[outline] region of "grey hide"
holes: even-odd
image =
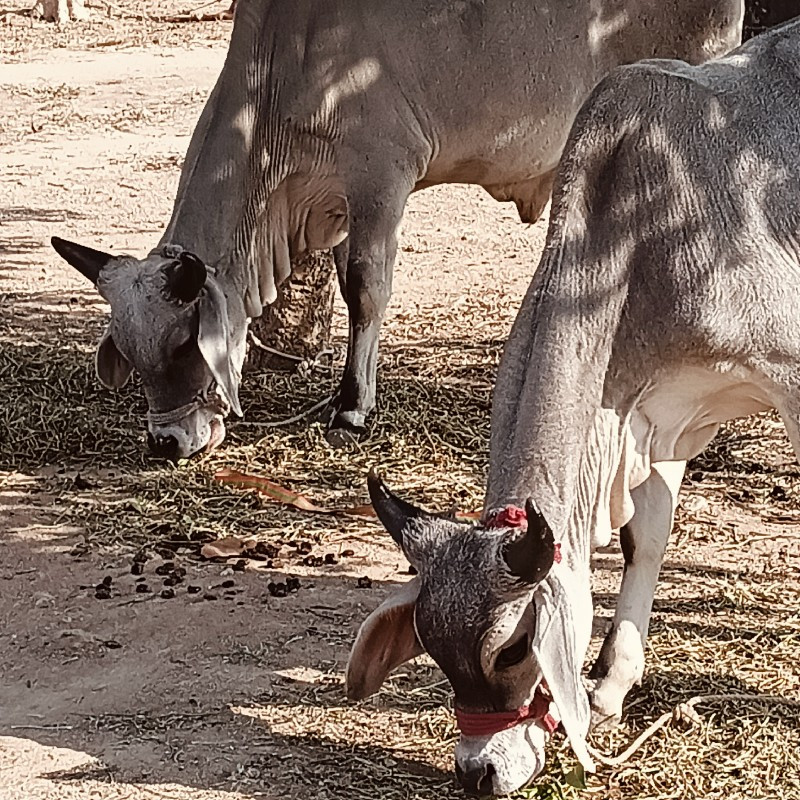
[[[158,247],[143,261],[123,259],[149,283],[164,266],[167,245],[193,252],[213,269],[227,305],[231,377],[238,384],[248,322],[276,298],[276,286],[289,275],[291,258],[309,250],[334,246],[340,286],[350,312],[350,338],[344,375],[332,407],[332,438],[361,430],[375,403],[378,332],[390,294],[399,223],[410,192],[442,182],[478,183],[497,199],[516,202],[522,221],[535,222],[547,203],[555,169],[574,115],[597,81],[616,65],[651,56],[677,56],[696,63],[729,50],[740,41],[742,0],[547,0],[521,3],[514,0],[243,0],[238,3],[228,58],[194,132],[183,169],[172,217]],[[141,373],[148,397],[161,398],[150,420],[151,437],[171,442],[175,455],[185,456],[220,438],[221,419],[191,401],[192,415],[160,424],[164,412],[184,405],[185,396],[214,395],[211,372],[190,376],[175,358],[163,328],[178,328],[185,339],[198,322],[193,314],[163,306],[150,292],[126,295],[131,269],[116,270],[114,260],[103,269],[113,312],[109,332],[130,364]],[[133,317],[158,320],[157,329],[140,338]]]
[[[420,575],[404,591],[403,612],[378,609],[363,626],[348,663],[348,688],[355,698],[369,694],[414,647],[402,643],[403,627],[410,619],[417,649],[427,649],[453,683],[457,706],[480,712],[515,708],[530,701],[541,677],[546,680],[576,754],[590,768],[591,760],[583,742],[591,714],[595,724],[618,720],[627,691],[643,677],[645,645],[654,590],[671,527],[686,461],[702,451],[724,421],[773,407],[781,415],[796,455],[800,459],[800,31],[799,20],[754,39],[726,57],[695,68],[679,61],[651,60],[616,70],[600,84],[576,117],[557,176],[546,247],[503,354],[494,395],[489,472],[484,513],[533,498],[559,541],[563,558],[539,585],[511,585],[503,554],[519,533],[414,516],[394,534]],[[460,739],[456,762],[471,792],[500,794],[519,787],[542,767],[544,734],[530,722],[491,737]],[[590,553],[619,529],[625,565],[614,621],[592,670],[591,707],[580,678],[591,630]],[[520,668],[506,666],[515,644],[526,635],[532,655]]]

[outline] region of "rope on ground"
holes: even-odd
[[[333,395],[329,395],[309,408],[298,414],[291,417],[270,422],[241,422],[237,424],[240,426],[267,427],[269,428],[285,426],[299,421],[311,414],[323,408],[333,399]]]
[[[592,757],[605,766],[619,766],[626,762],[639,748],[659,730],[671,721],[675,723],[682,722],[700,723],[701,718],[694,709],[697,704],[721,701],[756,702],[784,705],[800,708],[800,701],[775,695],[758,695],[743,693],[734,694],[716,694],[698,695],[683,703],[679,703],[671,710],[663,714],[646,729],[621,753],[615,756],[607,756],[589,745],[587,746]]]

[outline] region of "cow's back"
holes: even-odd
[[[329,0],[325,2],[274,0],[268,5],[272,28],[280,17],[282,48],[297,54],[295,74],[285,76],[293,90],[283,95],[284,116],[294,119],[314,117],[325,104],[338,122],[336,133],[345,145],[340,154],[344,169],[364,167],[356,162],[375,148],[376,140],[391,153],[412,152],[418,180],[427,184],[443,182],[507,183],[539,175],[555,166],[575,113],[598,81],[614,66],[649,57],[679,57],[694,64],[728,50],[739,42],[742,14],[742,0],[599,0],[590,3],[559,0],[525,4],[512,0],[405,0]]]
[[[796,333],[796,311],[800,296],[800,140],[800,20],[760,36],[726,57],[698,68],[674,61],[652,61],[621,68],[605,78],[579,113],[565,151],[553,222],[573,244],[573,256],[564,260],[563,285],[592,285],[588,274],[600,270],[626,297],[617,320],[614,352],[604,384],[608,402],[614,404],[633,387],[653,380],[652,365],[701,364],[727,359],[757,373],[777,351],[800,359]],[[572,273],[580,268],[586,272],[578,281]]]

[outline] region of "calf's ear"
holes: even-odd
[[[346,690],[348,698],[356,700],[363,699],[375,693],[392,670],[409,660],[423,653],[424,649],[417,638],[414,626],[414,610],[420,587],[419,578],[415,577],[378,607],[362,624],[350,654],[346,670]]]

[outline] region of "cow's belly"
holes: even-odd
[[[659,379],[643,396],[636,409],[641,424],[634,426],[640,431],[638,448],[648,448],[651,462],[679,460],[688,460],[701,452],[716,433],[721,423],[772,408],[776,405],[769,395],[767,386],[752,373],[739,368],[722,365],[716,370],[691,366],[682,367]]]
[[[530,181],[554,169],[557,165],[577,108],[571,106],[566,110],[548,114],[544,120],[539,114],[536,118],[520,118],[502,125],[439,134],[437,151],[429,163],[421,184],[428,185],[443,183],[467,183],[488,187]]]

